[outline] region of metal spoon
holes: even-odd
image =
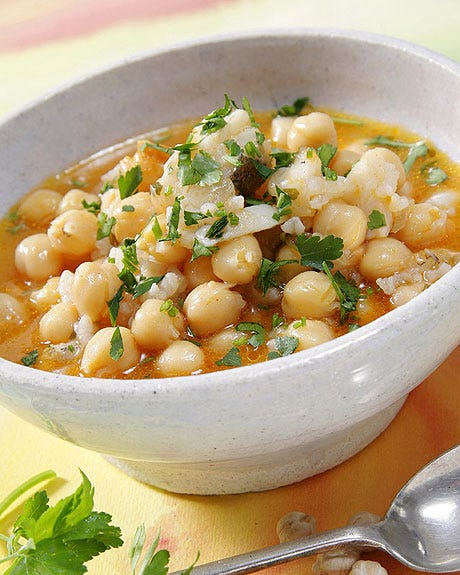
[[[436,573],[450,573],[460,570],[460,444],[430,463],[409,480],[397,495],[383,520],[375,525],[351,526],[327,531],[317,535],[277,545],[198,566],[193,567],[192,575],[236,575],[250,573],[345,544],[351,544],[367,548],[371,547],[384,550],[403,564],[415,570]]]

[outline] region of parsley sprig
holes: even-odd
[[[16,519],[11,535],[6,538],[9,555],[1,561],[13,561],[4,575],[40,575],[46,573],[58,573],[62,575],[83,575],[87,570],[85,563],[105,551],[122,545],[121,533],[119,528],[111,524],[111,515],[93,511],[93,502],[94,489],[85,474],[81,471],[82,483],[73,494],[61,500],[54,506],[50,506],[47,491],[40,491],[27,500],[20,515]],[[0,504],[0,511],[4,512],[25,492],[39,483],[55,477],[55,472],[47,471],[32,478],[20,486]]]
[[[348,316],[350,312],[355,311],[357,307],[358,300],[360,299],[361,295],[360,289],[352,283],[347,281],[345,277],[337,271],[333,275],[325,262],[323,265],[323,270],[328,277],[339,299],[340,305],[340,317],[342,322],[344,322]]]

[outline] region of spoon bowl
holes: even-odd
[[[409,480],[396,496],[383,520],[375,525],[351,526],[327,531],[317,535],[296,540],[210,563],[194,567],[192,575],[237,575],[254,572],[269,567],[343,545],[353,545],[367,548],[371,547],[384,550],[403,564],[415,570],[434,573],[451,573],[460,570],[460,444],[428,464]]]

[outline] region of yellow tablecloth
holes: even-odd
[[[362,510],[383,514],[392,498],[407,479],[423,465],[446,449],[460,442],[460,351],[459,347],[438,370],[413,392],[395,420],[381,436],[358,455],[334,469],[295,485],[259,494],[207,497],[174,495],[143,485],[124,475],[99,456],[46,434],[0,408],[0,443],[2,456],[0,498],[28,477],[45,469],[53,468],[62,479],[51,484],[48,489],[54,501],[70,493],[80,481],[78,467],[86,473],[96,488],[96,509],[112,513],[114,523],[121,526],[125,540],[130,541],[138,524],[145,523],[151,540],[161,528],[161,543],[172,552],[172,569],[190,565],[199,549],[202,562],[276,543],[276,523],[287,511],[298,510],[315,515],[321,530],[343,525],[351,515]],[[263,26],[301,26],[343,27],[380,32],[414,41],[460,59],[460,13],[457,0],[402,2],[398,0],[338,0],[333,3],[321,3],[308,0],[180,0],[136,0],[128,3],[117,0],[41,0],[3,0],[0,6],[0,73],[3,81],[0,96],[0,115],[71,78],[132,53],[191,37]],[[122,549],[109,551],[88,564],[91,575],[130,574],[126,544]],[[310,572],[311,560],[302,560],[272,569],[270,573],[293,574]],[[392,575],[410,571],[382,554],[370,554],[380,560]],[[9,531],[15,514],[14,510],[0,522],[0,533]]]

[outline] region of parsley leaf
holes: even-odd
[[[116,223],[116,218],[112,216],[109,218],[105,212],[100,212],[97,217],[98,226],[97,233],[97,241],[110,236],[112,228]]]
[[[367,225],[368,229],[371,230],[377,229],[386,225],[386,220],[385,215],[381,212],[377,210],[373,210],[369,215]]]
[[[275,165],[274,170],[277,170],[283,167],[289,167],[295,159],[296,153],[291,153],[280,149],[274,148],[269,155],[275,159]]]
[[[114,331],[110,343],[110,357],[116,361],[118,361],[122,356],[124,352],[123,340],[121,335],[120,328],[117,326]]]
[[[13,563],[7,571],[11,575],[57,573],[69,575],[81,575],[87,571],[85,563],[106,550],[122,545],[120,529],[110,524],[111,516],[107,514],[93,511],[93,486],[82,472],[82,483],[73,494],[61,500],[53,507],[49,505],[47,493],[43,491],[37,493],[25,503],[22,514],[16,519],[8,546]],[[47,472],[47,478],[55,476],[54,472]]]
[[[115,326],[119,311],[120,304],[123,297],[124,289],[124,285],[122,284],[117,291],[113,298],[107,302],[109,312],[109,316],[112,326]]]
[[[267,357],[269,360],[290,355],[295,352],[299,344],[299,339],[294,336],[277,336],[275,339],[275,345],[276,351],[269,352]]]
[[[153,284],[158,284],[164,277],[164,275],[160,276],[154,276],[147,278],[141,279],[137,284],[134,289],[132,293],[134,300],[149,291]]]
[[[393,147],[398,148],[403,147],[410,148],[412,144],[405,142],[396,140],[380,135],[375,137],[364,142],[365,145],[369,146],[373,145],[382,146]]]
[[[407,158],[403,163],[404,168],[406,173],[411,169],[417,158],[426,156],[428,152],[428,149],[426,145],[423,141],[420,141],[410,146]]]
[[[278,109],[277,115],[282,116],[298,116],[302,110],[309,102],[309,97],[303,97],[295,100],[292,105],[285,105]]]
[[[241,157],[243,153],[243,150],[235,140],[227,140],[223,142],[230,153],[222,157],[231,164],[239,168],[242,164]]]
[[[197,239],[195,237],[194,242],[192,249],[192,255],[190,261],[194,261],[200,257],[205,256],[209,257],[214,253],[218,251],[219,248],[216,246],[207,246],[203,244]]]
[[[208,218],[212,214],[207,214],[200,212],[193,212],[184,210],[184,221],[186,225],[186,226],[197,225],[200,220]]]
[[[438,167],[431,167],[427,170],[427,174],[425,178],[425,181],[427,184],[432,186],[437,185],[445,181],[448,177],[446,173],[442,169]]]
[[[303,266],[308,266],[321,271],[323,268],[323,262],[327,263],[328,267],[332,267],[332,260],[340,258],[343,252],[343,242],[342,238],[329,235],[321,239],[319,235],[312,235],[308,237],[305,233],[296,237],[295,243],[299,252],[301,257],[300,262]]]
[[[209,153],[202,150],[199,150],[193,158],[191,164],[193,168],[199,175],[199,182],[200,186],[210,185],[219,182],[222,175],[222,171],[219,164],[215,161]]]
[[[225,119],[231,112],[236,107],[235,103],[231,100],[227,94],[225,94],[225,102],[223,107],[215,110],[206,116],[197,126],[201,126],[201,134],[206,135],[211,134],[219,130],[224,127],[228,123]]]
[[[214,222],[206,233],[205,236],[208,238],[221,238],[223,234],[224,230],[228,223],[228,215],[224,215]]]
[[[350,282],[348,282],[344,276],[338,271],[333,276],[328,266],[324,262],[323,269],[330,281],[339,299],[340,305],[340,315],[342,323],[345,320],[349,313],[356,310],[358,300],[360,299],[361,294],[359,288]]]
[[[316,152],[321,161],[321,166],[322,174],[329,180],[337,181],[337,175],[335,171],[329,168],[329,164],[338,149],[330,144],[323,144],[317,148]]]
[[[179,313],[179,309],[175,306],[172,300],[173,299],[167,299],[161,304],[160,309],[161,312],[165,312],[171,317],[175,317]]]
[[[276,276],[282,266],[292,263],[298,263],[297,260],[284,260],[272,261],[267,258],[262,258],[261,266],[258,274],[257,281],[257,285],[262,291],[265,296],[270,287],[280,287],[276,279]]]
[[[241,322],[235,326],[235,329],[240,332],[248,332],[252,334],[250,338],[246,342],[256,349],[266,341],[266,335],[264,327],[260,323],[254,322]]]
[[[39,353],[37,349],[34,349],[21,358],[21,363],[26,366],[31,366],[35,364],[38,359],[38,357]]]
[[[173,204],[168,224],[168,231],[167,235],[158,241],[170,241],[174,243],[182,236],[178,231],[179,220],[180,216],[181,204],[180,204],[182,197],[176,197]]]
[[[218,366],[226,366],[233,367],[242,365],[242,361],[240,353],[238,349],[234,345],[227,353],[224,357],[214,363]]]
[[[281,218],[292,213],[291,204],[292,206],[292,201],[290,195],[285,191],[280,188],[275,184],[275,189],[278,197],[276,205],[277,211],[272,217],[277,221],[280,221]]]
[[[86,200],[82,200],[82,204],[84,208],[85,209],[91,213],[95,214],[96,215],[99,213],[101,205],[101,201],[87,202]]]
[[[120,194],[120,198],[123,199],[132,195],[136,191],[142,180],[142,171],[140,166],[136,165],[125,173],[119,176],[117,183],[119,190]]]
[[[77,178],[72,178],[71,180],[71,184],[76,187],[79,188],[85,188],[87,185],[88,184],[84,181]]]

